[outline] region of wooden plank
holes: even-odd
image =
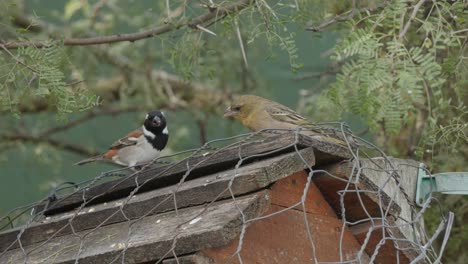
[[[252,223],[248,228],[243,240],[243,244],[240,254],[244,263],[314,263],[314,260],[325,262],[351,261],[357,257],[356,253],[360,250],[361,246],[346,226],[343,230],[342,221],[338,219],[330,206],[312,182],[304,199],[307,222],[310,228],[310,233],[314,242],[315,252],[314,255],[305,224],[303,207],[290,207],[301,200],[302,192],[306,184],[307,174],[299,172],[276,182],[271,188],[270,194],[271,204],[264,216],[268,216]],[[237,248],[239,240],[235,239],[226,246],[202,250],[199,255],[207,257],[213,263],[227,263]],[[369,263],[369,258],[364,251],[359,263]],[[239,263],[237,257],[233,257],[229,263]],[[290,209],[278,214],[274,214],[286,208]],[[341,254],[342,258],[340,261],[340,240],[341,242]]]
[[[188,167],[193,168],[186,180],[188,180],[219,171],[233,168],[239,160],[239,157],[246,158],[252,156],[243,162],[248,163],[289,152],[295,151],[293,147],[283,148],[297,144],[298,149],[301,149],[312,146],[320,156],[317,160],[322,164],[344,159],[349,158],[350,155],[346,148],[335,144],[321,141],[302,135],[298,135],[297,139],[293,134],[282,134],[243,144],[243,145],[226,149],[206,155],[199,156],[187,159],[174,164],[150,169],[137,175],[107,182],[101,184],[64,197],[50,203],[48,208],[44,213],[50,215],[70,210],[79,206],[85,200],[91,205],[116,199],[121,198],[126,196],[138,186],[140,186],[138,193],[175,184],[181,179],[182,175],[186,172]],[[36,209],[37,213],[43,211],[45,204],[41,204]]]
[[[400,207],[386,192],[382,191],[378,194],[379,188],[367,175],[367,171],[362,171],[357,184],[349,184],[348,181],[354,182],[355,176],[352,171],[353,167],[353,162],[341,162],[318,168],[317,170],[322,170],[329,173],[319,172],[313,176],[313,181],[321,191],[335,211],[340,217],[342,212],[341,198],[339,193],[348,190],[344,196],[345,217],[349,221],[355,221],[372,217],[381,217],[385,214],[387,209],[389,214],[398,216],[401,211]],[[387,175],[381,174],[380,177],[387,177]]]
[[[256,221],[250,224],[244,237],[242,247],[240,253],[243,263],[308,263],[350,261],[356,258],[356,254],[360,248],[360,244],[346,227],[343,234],[341,234],[342,230],[342,222],[338,218],[313,214],[307,214],[307,219],[314,243],[315,251],[315,255],[312,248],[307,231],[303,212],[296,210],[288,210],[288,211]],[[235,239],[226,246],[202,250],[200,254],[211,259],[213,264],[222,263],[239,263],[237,257],[230,258],[236,252],[238,245],[238,238]],[[283,207],[272,204],[265,215],[277,212],[283,209]],[[365,253],[361,256],[361,262],[356,263],[369,263],[367,254]],[[340,261],[340,240],[342,240],[341,249],[343,258]]]
[[[345,210],[345,216],[347,221],[356,221],[372,217],[379,217],[382,215],[379,204],[372,200],[367,193],[360,192],[359,194],[350,192],[345,194],[343,201]],[[352,184],[348,184],[333,178],[328,175],[320,173],[314,176],[313,180],[317,187],[319,188],[326,199],[330,204],[338,216],[343,217],[342,212],[340,192],[344,190],[359,191],[359,188]],[[393,212],[397,214],[398,210],[395,205]]]
[[[419,254],[419,247],[407,240],[395,220],[391,217],[386,219],[387,227],[382,231],[382,222],[377,220],[373,223],[367,222],[350,227],[351,231],[362,245],[365,241],[369,231],[370,231],[370,236],[365,249],[369,256],[376,255],[375,262],[384,264],[389,263],[411,263]],[[424,259],[417,263],[429,263]]]
[[[375,223],[368,222],[360,224],[350,227],[351,231],[362,246],[369,235],[368,241],[367,241],[365,249],[366,253],[372,257],[375,253],[375,263],[384,264],[390,264],[399,263],[403,264],[410,263],[410,259],[408,257],[405,253],[405,248],[408,249],[411,247],[398,247],[402,250],[397,250],[394,243],[398,243],[397,241],[387,240],[381,240],[385,237],[383,235],[384,233],[386,238],[390,238],[389,233],[385,230],[382,229],[382,223],[379,219],[373,222]]]
[[[370,202],[365,204],[371,209],[375,208],[378,210],[382,207],[384,211],[388,209],[390,215],[398,216],[396,221],[401,227],[401,232],[409,239],[413,239],[414,235],[423,238],[418,234],[414,234],[414,230],[412,226],[406,223],[414,221],[413,217],[417,179],[418,169],[419,163],[415,161],[392,158],[385,159],[381,158],[373,158],[371,159],[363,159],[360,161],[361,165],[361,174],[358,187],[361,190],[369,190],[375,192],[381,189],[381,196],[379,201],[379,196],[375,193],[365,193],[365,196],[369,198],[374,204]],[[352,166],[352,162],[341,162],[343,163],[323,167],[321,168],[347,181],[351,174]],[[318,186],[324,193],[332,193],[344,189],[339,186],[335,186],[330,181],[337,182],[330,179],[331,177],[324,174],[318,174],[317,181],[325,181]],[[372,216],[382,216],[378,211],[373,210]],[[396,172],[401,176],[398,180],[400,185],[395,178]],[[360,219],[364,218],[354,217]],[[340,185],[340,183],[335,184]]]
[[[304,170],[295,173],[285,178],[278,180],[271,188],[271,203],[286,208],[293,206],[302,200],[302,197],[306,186],[308,174]],[[296,210],[302,211],[303,209],[308,213],[321,215],[325,216],[336,217],[335,213],[316,186],[312,181],[311,183],[304,200],[304,208],[300,205],[296,207]]]
[[[174,250],[177,255],[190,253],[207,247],[225,245],[239,234],[242,226],[242,219],[240,209],[248,219],[257,217],[265,212],[269,202],[267,192],[264,191],[237,199],[237,201],[219,202],[208,207],[202,206],[188,208],[173,212],[149,216],[136,221],[119,223],[102,227],[91,232],[84,231],[56,238],[43,245],[36,244],[23,248],[28,254],[27,259],[28,263],[73,263],[77,257],[80,263],[109,263],[114,260],[121,263],[122,251],[126,248],[124,262],[129,263],[134,263],[157,260],[169,256],[175,236],[178,237]],[[23,263],[26,259],[21,249],[15,249],[0,256],[0,263]]]
[[[207,257],[200,254],[190,254],[192,255],[183,256],[175,258],[171,258],[163,260],[161,264],[208,264],[212,263],[212,259]]]
[[[415,221],[413,204],[414,204],[418,167],[419,163],[412,160],[406,160],[391,158],[386,159],[380,158],[360,159],[361,171],[358,186],[350,185],[348,189],[353,190],[357,188],[363,191],[367,190],[372,192],[365,192],[361,193],[362,202],[368,214],[373,217],[380,218],[386,218],[388,222],[394,219],[393,225],[399,228],[392,228],[392,236],[398,239],[399,248],[409,248],[403,252],[408,259],[412,259],[419,254],[417,248],[411,248],[411,242],[424,241],[424,237],[411,223]],[[320,173],[312,178],[339,216],[341,211],[340,199],[337,192],[345,189],[346,183],[333,178],[325,173]],[[346,216],[347,221],[355,221],[369,218],[355,193],[347,193],[344,200]],[[352,162],[342,162],[336,164],[325,166],[320,168],[346,181],[348,181],[352,171]],[[394,179],[397,171],[400,176],[398,182]],[[419,226],[424,226],[422,217],[417,224]],[[388,210],[388,215],[382,215],[381,208],[384,213]],[[380,199],[376,192],[380,189]]]
[[[299,146],[312,147],[315,149],[316,163],[318,165],[324,165],[338,162],[343,160],[352,159],[353,157],[351,153],[348,148],[340,145],[320,140],[315,139],[313,136],[309,136],[300,134],[297,139]]]
[[[182,183],[180,187],[171,186],[106,203],[101,204],[86,208],[80,211],[75,211],[51,216],[40,222],[34,223],[21,233],[21,244],[24,246],[67,234],[123,221],[127,219],[135,219],[147,215],[174,210],[174,198],[173,193],[177,191],[176,198],[178,209],[207,203],[217,199],[223,199],[231,197],[231,193],[227,189],[230,182],[233,178],[232,193],[237,196],[255,191],[266,187],[277,180],[299,171],[303,171],[305,167],[304,160],[310,166],[314,166],[314,151],[311,147],[299,151],[286,154],[242,166],[237,170],[224,171]],[[18,247],[17,238],[22,228],[19,228],[0,234],[0,252],[6,249],[12,249]]]
[[[393,198],[393,203],[397,205],[401,208],[397,218],[396,219],[396,224],[400,226],[399,231],[403,234],[405,238],[413,241],[416,236],[420,241],[424,241],[424,235],[415,232],[414,225],[407,224],[414,221],[414,213],[420,209],[414,208],[419,162],[413,160],[409,160],[392,158],[387,159],[379,158],[374,158],[372,159],[366,159],[361,162],[363,170],[362,172],[370,182],[377,186],[380,186],[386,195]],[[400,182],[399,186],[394,177],[390,177],[390,173],[396,176],[395,171],[401,176],[398,180]],[[418,224],[424,227],[423,217]]]

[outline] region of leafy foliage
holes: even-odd
[[[39,49],[32,47],[20,48],[12,58],[7,58],[2,70],[3,72],[0,85],[0,100],[2,107],[2,111],[6,110],[16,114],[20,113],[21,109],[34,105],[34,101],[41,99],[45,99],[50,107],[54,107],[59,114],[69,113],[75,110],[83,110],[97,105],[98,101],[97,97],[90,93],[72,85],[67,84],[64,71],[65,55],[62,49],[56,46],[53,46],[49,48]]]
[[[322,100],[333,104],[320,107],[333,111],[333,107],[339,106],[342,114],[351,113],[360,117],[375,136],[375,141],[385,148],[387,153],[400,157],[418,158],[428,164],[433,172],[444,171],[467,171],[468,141],[467,77],[468,75],[466,3],[462,1],[426,1],[412,18],[416,2],[409,6],[406,1],[389,1],[387,7],[381,9],[376,13],[362,12],[354,19],[348,21],[342,29],[343,39],[335,46],[332,58],[342,65],[336,79],[321,96]],[[448,208],[432,208],[426,215],[427,223],[431,231],[435,230],[441,210],[454,210],[458,220],[454,227],[444,260],[448,263],[465,263],[468,257],[465,252],[459,252],[460,246],[467,243],[467,234],[464,226],[468,214],[466,197],[440,196]]]
[[[166,68],[169,63],[170,69],[187,80],[195,80],[203,82],[212,81],[225,84],[239,82],[233,73],[246,74],[241,71],[227,71],[217,65],[235,65],[234,69],[243,63],[240,41],[246,47],[247,59],[253,57],[255,52],[248,49],[254,42],[263,41],[271,49],[278,47],[289,56],[292,72],[302,67],[295,44],[295,34],[289,31],[285,25],[289,20],[294,6],[284,4],[280,1],[272,5],[263,0],[259,1],[257,8],[253,6],[217,19],[210,31],[221,37],[213,36],[203,29],[190,25],[179,29],[179,25],[211,10],[204,5],[183,0],[169,1],[169,7],[164,0],[154,4],[136,3],[133,9],[122,13],[121,7],[114,2],[92,4],[86,1],[70,0],[63,5],[64,14],[54,14],[59,21],[71,25],[58,32],[56,27],[40,27],[40,32],[56,38],[57,34],[62,38],[97,36],[126,32],[135,32],[148,26],[172,24],[176,29],[171,32],[143,41],[132,43],[117,43],[104,50],[97,47],[89,47],[85,50],[78,47],[65,49],[60,41],[54,42],[52,47],[47,49],[38,49],[31,47],[20,49],[10,56],[2,56],[10,67],[5,67],[1,80],[2,111],[7,110],[16,114],[33,109],[29,106],[37,106],[37,100],[41,99],[41,104],[63,114],[87,109],[100,103],[96,95],[100,93],[91,82],[73,86],[67,84],[77,81],[76,77],[87,81],[87,77],[104,72],[106,68],[99,64],[103,62],[112,67],[118,66],[125,79],[125,89],[118,90],[122,99],[128,99],[136,93],[134,87],[148,86],[139,66],[132,63],[141,59],[141,51],[146,52],[145,67],[157,66]],[[26,30],[9,37],[20,41],[38,37],[32,32]],[[139,90],[138,97],[147,99],[155,96],[150,87]],[[218,2],[216,6],[226,6],[239,2],[233,0]],[[19,11],[11,17],[12,21],[23,15]],[[16,1],[10,0],[7,6],[16,6]],[[148,10],[141,15],[133,13],[138,10]],[[120,13],[118,20],[113,18],[115,13]],[[238,29],[241,33],[241,40],[237,34]],[[165,97],[162,93],[156,97]],[[36,103],[22,103],[33,101]]]
[[[356,18],[346,23],[346,33],[344,37],[334,49],[333,59],[344,63],[335,81],[326,92],[326,96],[336,105],[340,106],[343,112],[349,111],[361,117],[370,128],[381,135],[381,141],[399,137],[403,129],[413,129],[416,125],[422,128],[413,132],[420,134],[415,142],[409,142],[414,149],[407,152],[412,156],[423,157],[425,153],[420,151],[413,152],[418,145],[420,149],[433,149],[437,146],[450,146],[451,150],[455,146],[447,143],[452,142],[467,146],[466,128],[462,124],[467,122],[467,113],[465,98],[460,92],[460,86],[466,85],[467,67],[466,57],[458,56],[466,50],[466,36],[455,34],[456,30],[466,28],[466,22],[462,19],[464,12],[462,2],[439,1],[424,4],[417,12],[415,18],[411,18],[414,6],[410,9],[404,1],[391,1],[387,8],[383,8],[378,14],[362,13]],[[456,118],[458,126],[448,125]],[[443,129],[446,125],[453,129]],[[443,134],[443,139],[437,135]],[[408,25],[408,31],[404,28]]]
[[[430,165],[432,171],[468,170],[466,162],[468,155],[468,108],[468,74],[466,29],[468,25],[465,1],[426,1],[411,18],[417,1],[403,1],[399,0],[321,1],[316,0],[278,1],[257,0],[252,6],[201,25],[217,36],[195,26],[181,27],[153,38],[134,42],[121,42],[108,45],[64,48],[60,39],[89,37],[134,32],[161,25],[177,25],[209,11],[209,1],[192,1],[180,0],[162,1],[93,1],[71,0],[60,2],[39,1],[41,10],[53,6],[49,15],[27,16],[26,20],[33,22],[18,25],[19,18],[25,18],[25,9],[34,10],[34,1],[4,0],[0,5],[0,39],[10,41],[24,41],[44,39],[55,39],[50,48],[42,49],[31,47],[11,51],[0,50],[0,112],[8,112],[20,117],[22,113],[52,110],[62,118],[75,111],[81,111],[98,105],[156,107],[169,100],[171,108],[188,108],[195,116],[196,121],[205,122],[207,113],[217,110],[203,108],[203,104],[187,105],[183,98],[191,91],[184,90],[176,95],[163,83],[154,82],[150,71],[162,69],[175,73],[188,81],[194,81],[216,87],[213,91],[251,92],[259,94],[266,88],[252,61],[267,60],[274,63],[279,53],[287,56],[289,71],[298,72],[311,62],[304,61],[299,54],[297,38],[305,26],[318,25],[339,15],[347,21],[339,24],[342,36],[337,45],[331,48],[338,74],[331,74],[332,84],[318,83],[315,87],[326,88],[320,96],[309,88],[306,108],[316,121],[331,121],[346,116],[357,116],[370,128],[376,142],[391,155],[421,159]],[[175,143],[193,132],[184,121],[179,121],[177,132],[171,134]],[[454,247],[466,243],[466,233],[460,227],[451,242]],[[460,215],[466,219],[466,199],[451,203]],[[23,147],[28,154],[30,149],[21,144],[1,141],[9,148]],[[232,4],[237,0],[212,1],[221,6]],[[15,127],[18,119],[11,119],[8,129]],[[243,57],[241,42],[245,50],[248,67]],[[453,252],[445,259],[453,260],[457,252]],[[38,131],[31,122],[32,135]],[[385,9],[375,7],[386,2]],[[309,33],[318,38],[321,33]],[[309,42],[311,48],[317,43]],[[267,57],[258,56],[267,53]]]

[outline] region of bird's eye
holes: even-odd
[[[239,106],[234,106],[233,105],[232,110],[236,111],[240,111],[241,109],[241,107]]]

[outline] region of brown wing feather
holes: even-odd
[[[116,155],[117,155],[118,151],[118,149],[111,149],[102,154],[102,156],[105,160],[106,159],[112,160],[112,157]]]
[[[269,107],[268,106],[266,110],[272,118],[278,121],[284,122],[296,125],[299,125],[303,127],[311,129],[313,125],[309,122],[303,117],[291,109],[282,105],[276,104],[273,106]],[[321,131],[316,129],[312,129],[304,133],[310,136],[318,136],[322,140],[345,146],[347,146],[345,142],[338,138],[334,135],[323,135],[321,134],[327,131]]]
[[[99,160],[112,160],[112,156],[113,157],[118,154],[119,149],[123,148],[124,147],[133,145],[137,144],[137,138],[143,135],[143,132],[141,128],[140,128],[128,134],[124,137],[114,142],[111,146],[109,150],[103,153],[98,155],[81,161],[76,163],[75,165],[81,165]]]
[[[283,105],[278,104],[274,104],[274,105],[266,107],[266,110],[269,115],[274,119],[278,121],[285,122],[297,125],[300,125],[308,123],[306,119],[291,109]]]
[[[124,137],[116,141],[111,145],[110,149],[119,149],[123,147],[134,145],[137,143],[136,138],[137,138],[143,135],[143,130],[142,132],[141,128],[130,133]]]

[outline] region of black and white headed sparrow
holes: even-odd
[[[99,160],[108,161],[119,165],[131,167],[145,164],[159,157],[160,153],[167,144],[169,135],[168,134],[167,122],[164,113],[158,110],[148,112],[142,127],[130,133],[126,136],[114,142],[111,146],[108,151],[93,157],[80,161],[74,165],[81,165]]]

